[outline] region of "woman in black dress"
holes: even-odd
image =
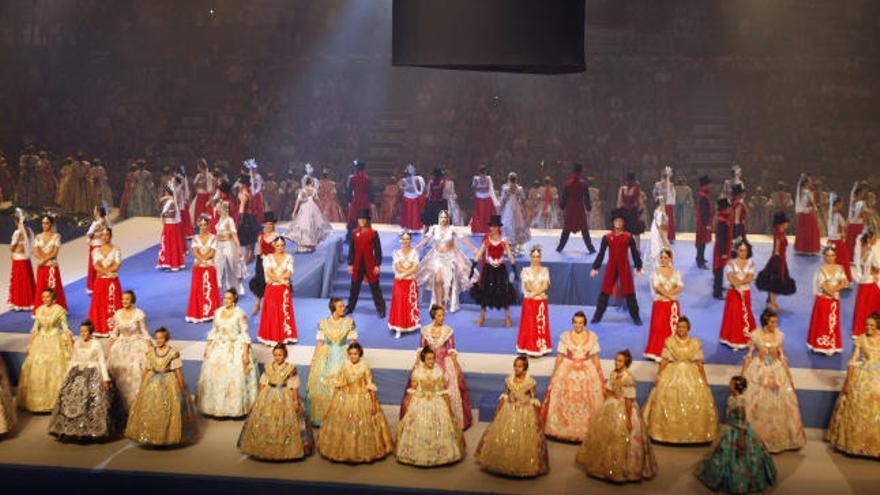
[[[784,212],[776,212],[773,220],[774,232],[773,253],[765,266],[759,273],[756,280],[756,287],[761,291],[768,292],[767,307],[778,313],[778,306],[776,300],[777,294],[790,295],[796,293],[796,282],[790,277],[787,267],[786,253],[788,242],[785,233],[789,225],[788,219]]]
[[[485,320],[486,307],[505,310],[505,325],[510,328],[512,324],[509,307],[516,302],[516,292],[509,279],[508,269],[504,262],[504,256],[507,255],[516,278],[517,275],[515,258],[507,240],[501,233],[502,222],[500,215],[492,215],[488,225],[489,229],[474,260],[482,263],[479,281],[470,290],[470,295],[481,307],[481,313],[476,326],[482,326]]]

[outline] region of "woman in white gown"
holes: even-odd
[[[228,289],[235,289],[238,294],[244,293],[243,281],[247,276],[247,269],[244,264],[234,219],[229,214],[229,203],[221,202],[219,207],[220,211],[220,216],[216,226],[216,243],[215,263],[219,288],[222,292]]]
[[[314,186],[314,180],[310,177],[304,177],[303,187],[299,191],[292,216],[292,222],[287,237],[297,244],[297,252],[314,252],[317,245],[329,236],[332,228],[326,219],[317,203],[318,191]]]
[[[423,238],[415,247],[417,251],[426,244],[433,241],[433,246],[420,262],[416,274],[417,283],[419,287],[430,287],[431,293],[430,306],[438,305],[450,312],[456,312],[459,307],[459,293],[469,290],[473,283],[471,276],[471,262],[462,252],[456,244],[457,240],[469,247],[476,254],[476,247],[465,237],[458,237],[450,223],[450,217],[447,211],[441,211],[438,218],[438,224],[431,226]]]
[[[644,265],[650,273],[659,265],[659,257],[661,252],[665,249],[671,249],[670,243],[668,239],[668,229],[669,223],[665,208],[665,199],[663,195],[659,195],[656,202],[657,204],[653,214],[653,220],[651,224],[648,243],[644,257]]]
[[[514,252],[518,254],[522,252],[522,246],[531,240],[531,231],[524,210],[525,193],[522,187],[517,184],[517,175],[514,171],[508,174],[508,182],[502,186],[500,205],[499,209],[503,224],[502,231],[503,236],[508,239],[514,248]]]
[[[133,291],[127,289],[122,296],[122,308],[116,311],[113,317],[114,324],[110,337],[108,352],[108,370],[121,396],[124,408],[128,411],[136,399],[143,376],[143,370],[148,367],[147,353],[153,348],[153,342],[148,329],[144,312],[135,306],[137,297]]]
[[[447,169],[446,173],[447,177],[445,184],[445,194],[447,198],[450,217],[451,219],[451,224],[455,226],[462,226],[466,225],[465,218],[457,201],[457,195],[455,190],[454,181],[449,178],[449,173]]]

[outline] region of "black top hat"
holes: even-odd
[[[773,221],[773,225],[774,227],[789,222],[786,213],[782,211],[779,211],[774,214]]]
[[[703,175],[703,176],[699,178],[699,185],[702,186],[707,185],[711,183],[711,179],[706,175]]]
[[[574,163],[573,166],[573,172],[578,173],[578,172],[582,172],[583,168],[583,165],[580,163]]]
[[[275,216],[273,212],[269,211],[270,212],[265,212],[263,216],[264,217],[263,222],[264,223],[276,223],[277,221]]]
[[[443,169],[438,167],[433,169],[433,176],[436,177],[442,177],[443,175]]]
[[[626,181],[634,181],[636,180],[636,176],[634,172],[628,172],[626,175]]]
[[[619,218],[625,220],[626,216],[626,210],[623,208],[614,208],[611,213],[611,217],[612,221]]]
[[[740,195],[744,193],[744,187],[740,184],[735,184],[732,188],[731,192],[733,196],[735,196]]]
[[[719,211],[722,210],[726,209],[731,207],[731,204],[728,198],[722,198],[718,199],[716,204]]]
[[[365,208],[358,211],[357,218],[359,219],[363,218],[364,219],[370,220],[371,218],[371,214],[370,209]]]

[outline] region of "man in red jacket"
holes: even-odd
[[[596,252],[591,240],[588,222],[588,214],[592,208],[587,182],[581,176],[583,166],[576,162],[573,167],[572,177],[566,181],[561,192],[560,207],[564,213],[564,223],[561,235],[556,251],[561,252],[564,248],[572,232],[580,232],[587,250],[591,254]]]
[[[352,277],[352,281],[346,313],[351,313],[355,310],[358,300],[361,286],[364,279],[368,281],[378,316],[384,319],[386,310],[385,302],[379,286],[380,265],[382,260],[381,243],[378,232],[371,228],[369,209],[363,209],[357,215],[357,227],[355,227],[349,240],[348,253],[348,270]]]
[[[695,247],[696,245],[696,263],[699,269],[708,269],[705,253],[706,244],[712,242],[712,202],[710,186],[711,182],[708,176],[704,176],[699,179],[699,187],[695,212],[696,218]]]
[[[632,257],[634,266],[640,278],[642,274],[642,263],[638,247],[634,236],[625,229],[625,220],[627,213],[623,208],[617,208],[612,213],[613,230],[607,234],[603,236],[598,253],[593,263],[590,277],[595,278],[598,274],[604,260],[606,249],[609,253],[609,257],[602,281],[601,291],[594,315],[591,322],[596,323],[600,322],[606,309],[611,295],[616,291],[620,296],[625,297],[630,315],[634,324],[641,325],[638,303],[636,298],[632,270],[627,254],[628,250]]]
[[[366,162],[359,160],[355,160],[353,164],[356,171],[347,178],[347,195],[349,203],[348,208],[348,228],[349,232],[355,227],[357,218],[357,213],[364,209],[370,210],[373,200],[373,194],[370,180],[365,170],[366,166]]]

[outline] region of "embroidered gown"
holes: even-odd
[[[59,391],[66,377],[71,354],[71,343],[72,335],[68,327],[66,310],[54,303],[52,306],[41,305],[35,312],[29,348],[22,366],[18,382],[16,405],[34,413],[51,412],[55,406]]]
[[[399,180],[398,192],[402,193],[400,208],[400,225],[404,230],[413,231],[418,231],[422,229],[421,215],[425,200],[424,194],[425,182],[423,177],[415,175],[408,175]],[[389,224],[394,218],[388,218]]]
[[[480,261],[482,265],[478,282],[471,287],[470,296],[483,308],[489,307],[498,309],[507,308],[511,305],[516,303],[517,295],[509,276],[508,268],[504,261],[508,247],[508,239],[502,236],[497,241],[490,239],[490,234],[485,234],[483,241],[484,248],[483,256]],[[511,267],[514,272],[516,267]]]
[[[536,358],[552,352],[552,346],[549,319],[549,309],[546,291],[531,297],[527,288],[527,284],[537,285],[543,282],[550,283],[549,269],[543,265],[536,269],[531,266],[527,266],[521,270],[521,288],[524,296],[522,306],[516,349],[517,353],[526,354]]]
[[[220,292],[233,288],[240,294],[244,293],[243,281],[247,276],[247,269],[241,256],[240,249],[231,236],[237,232],[235,222],[231,216],[218,220],[216,226],[217,242],[216,247],[215,264]],[[224,236],[229,238],[223,240]]]
[[[338,200],[336,185],[334,181],[325,178],[318,181],[318,204],[325,218],[330,222],[346,222],[346,217],[341,205]]]
[[[147,353],[152,349],[153,345],[146,322],[146,317],[143,311],[135,307],[130,317],[123,311],[117,311],[114,315],[114,323],[108,353],[108,370],[120,394],[124,408],[128,411],[133,404],[138,392],[143,376],[144,371],[148,366]]]
[[[293,274],[293,257],[289,254],[283,252],[281,261],[276,259],[276,254],[267,255],[262,257],[262,262],[267,281],[260,318],[260,324],[258,334],[258,340],[262,343],[268,345],[275,345],[279,343],[296,343],[298,339],[294,311],[292,290],[290,279]],[[290,274],[285,283],[271,281],[269,274],[279,277],[286,272]]]
[[[850,363],[850,374],[848,382],[838,397],[836,406],[827,431],[827,439],[837,450],[853,455],[880,458],[880,340],[877,336],[869,337],[863,334],[856,337],[853,354]]]
[[[680,271],[672,269],[670,276],[663,275],[660,269],[655,269],[650,276],[650,284],[653,301],[648,342],[644,351],[644,356],[655,361],[660,361],[666,339],[672,336],[675,332],[681,312],[678,296],[668,298],[660,295],[655,288],[662,287],[666,292],[683,287],[683,281]]]
[[[845,272],[836,264],[833,268],[821,267],[817,272],[814,279],[814,288],[815,298],[807,340],[807,347],[814,352],[830,356],[843,351],[840,324],[841,311],[839,292],[829,293],[823,287],[825,283],[835,284],[841,282],[846,282]]]
[[[114,322],[113,316],[121,306],[122,289],[117,272],[105,276],[97,276],[95,280],[94,291],[92,295],[89,313],[89,319],[94,323],[94,336],[99,337],[108,337],[112,331]],[[106,268],[112,265],[121,263],[121,252],[115,245],[106,255],[101,252],[102,247],[95,248],[92,253],[93,263]]]
[[[296,243],[299,252],[313,251],[315,247],[328,237],[332,230],[331,226],[324,216],[316,201],[318,193],[316,189],[310,186],[305,186],[298,192],[296,213],[292,220],[287,236]]]
[[[12,384],[7,373],[6,366],[2,356],[0,356],[0,436],[9,432],[14,428],[17,421],[17,416],[12,391]]]
[[[880,312],[880,272],[880,261],[870,246],[864,247],[859,240],[855,250],[856,264],[854,268],[854,279],[857,284],[856,299],[853,310],[852,335],[854,337],[865,333],[865,322],[868,316],[874,312]]]
[[[752,309],[750,283],[742,283],[749,275],[754,276],[756,271],[753,259],[748,259],[743,267],[739,264],[739,258],[733,258],[727,264],[724,269],[726,281],[730,276],[737,281],[734,285],[729,283],[726,298],[720,333],[720,342],[735,350],[745,349],[749,344],[751,332],[757,327]]]
[[[445,294],[443,299],[446,303],[445,309],[449,312],[456,312],[459,308],[459,293],[469,290],[473,283],[470,276],[471,270],[471,262],[458,247],[455,242],[457,235],[451,226],[443,227],[439,225],[433,225],[425,235],[425,239],[434,243],[431,249],[422,259],[416,274],[417,284],[421,287],[427,287],[431,292],[431,298],[430,305],[438,304],[439,299],[435,291],[435,276],[439,272],[442,282],[442,289]]]
[[[475,175],[472,181],[472,188],[474,191],[474,205],[470,225],[472,234],[483,234],[488,233],[488,224],[489,220],[492,216],[497,214],[497,200],[491,177],[487,175]]]
[[[335,382],[338,372],[348,360],[347,353],[347,346],[358,338],[354,320],[348,317],[342,317],[334,323],[332,316],[319,320],[316,342],[324,342],[322,346],[316,349],[311,362],[307,384],[306,405],[312,424],[317,427],[321,426],[321,422],[326,414],[335,390]]]
[[[91,294],[94,289],[95,278],[97,277],[97,273],[94,267],[94,261],[93,256],[94,250],[103,245],[102,237],[103,233],[109,226],[109,222],[104,218],[93,220],[86,234],[88,245],[87,292]]]
[[[509,183],[503,185],[501,189],[501,205],[499,211],[503,224],[502,228],[502,234],[515,246],[519,246],[524,244],[531,240],[531,235],[530,228],[525,216],[523,205],[525,199],[525,195],[522,186],[516,185],[511,186]]]
[[[221,294],[219,288],[214,254],[211,258],[201,261],[195,261],[193,266],[189,302],[185,320],[191,323],[200,323],[212,320],[214,313],[221,305]],[[198,252],[201,256],[206,256],[212,252],[216,253],[216,236],[209,234],[205,240],[201,235],[197,235],[192,238],[192,248],[194,252]]]
[[[182,220],[182,212],[178,206],[176,196],[173,198],[169,198],[164,201],[160,215],[163,225],[160,240],[160,248],[156,268],[176,271],[185,268],[185,261],[184,257],[186,250],[184,227]]]
[[[251,339],[248,333],[247,316],[238,306],[228,310],[224,307],[215,312],[213,326],[207,338],[207,347],[198,382],[197,393],[197,403],[199,411],[206,415],[217,417],[240,417],[249,413],[257,395],[258,370],[253,351],[250,347]],[[243,364],[244,352],[249,352],[249,363],[246,368]]]
[[[30,229],[25,227],[24,232],[20,229],[14,230],[10,243],[10,252],[14,246],[23,248],[23,252],[13,252],[8,297],[7,303],[11,311],[32,311],[35,305],[35,291],[36,285],[31,260],[34,236]],[[36,305],[40,303],[39,293]]]
[[[44,290],[50,288],[54,290],[56,303],[67,309],[66,298],[56,254],[56,258],[47,260],[38,265],[36,280],[36,287],[34,293],[34,300],[39,301]],[[43,255],[55,249],[61,247],[61,236],[57,233],[51,233],[47,241],[41,233],[34,238],[34,249]]]
[[[392,291],[392,295],[388,320],[388,328],[398,334],[414,332],[420,328],[419,297],[419,291],[415,272],[408,275],[403,275],[401,270],[409,270],[418,265],[419,261],[419,254],[414,248],[408,254],[404,254],[402,250],[394,250],[392,258],[392,264],[395,274]]]

